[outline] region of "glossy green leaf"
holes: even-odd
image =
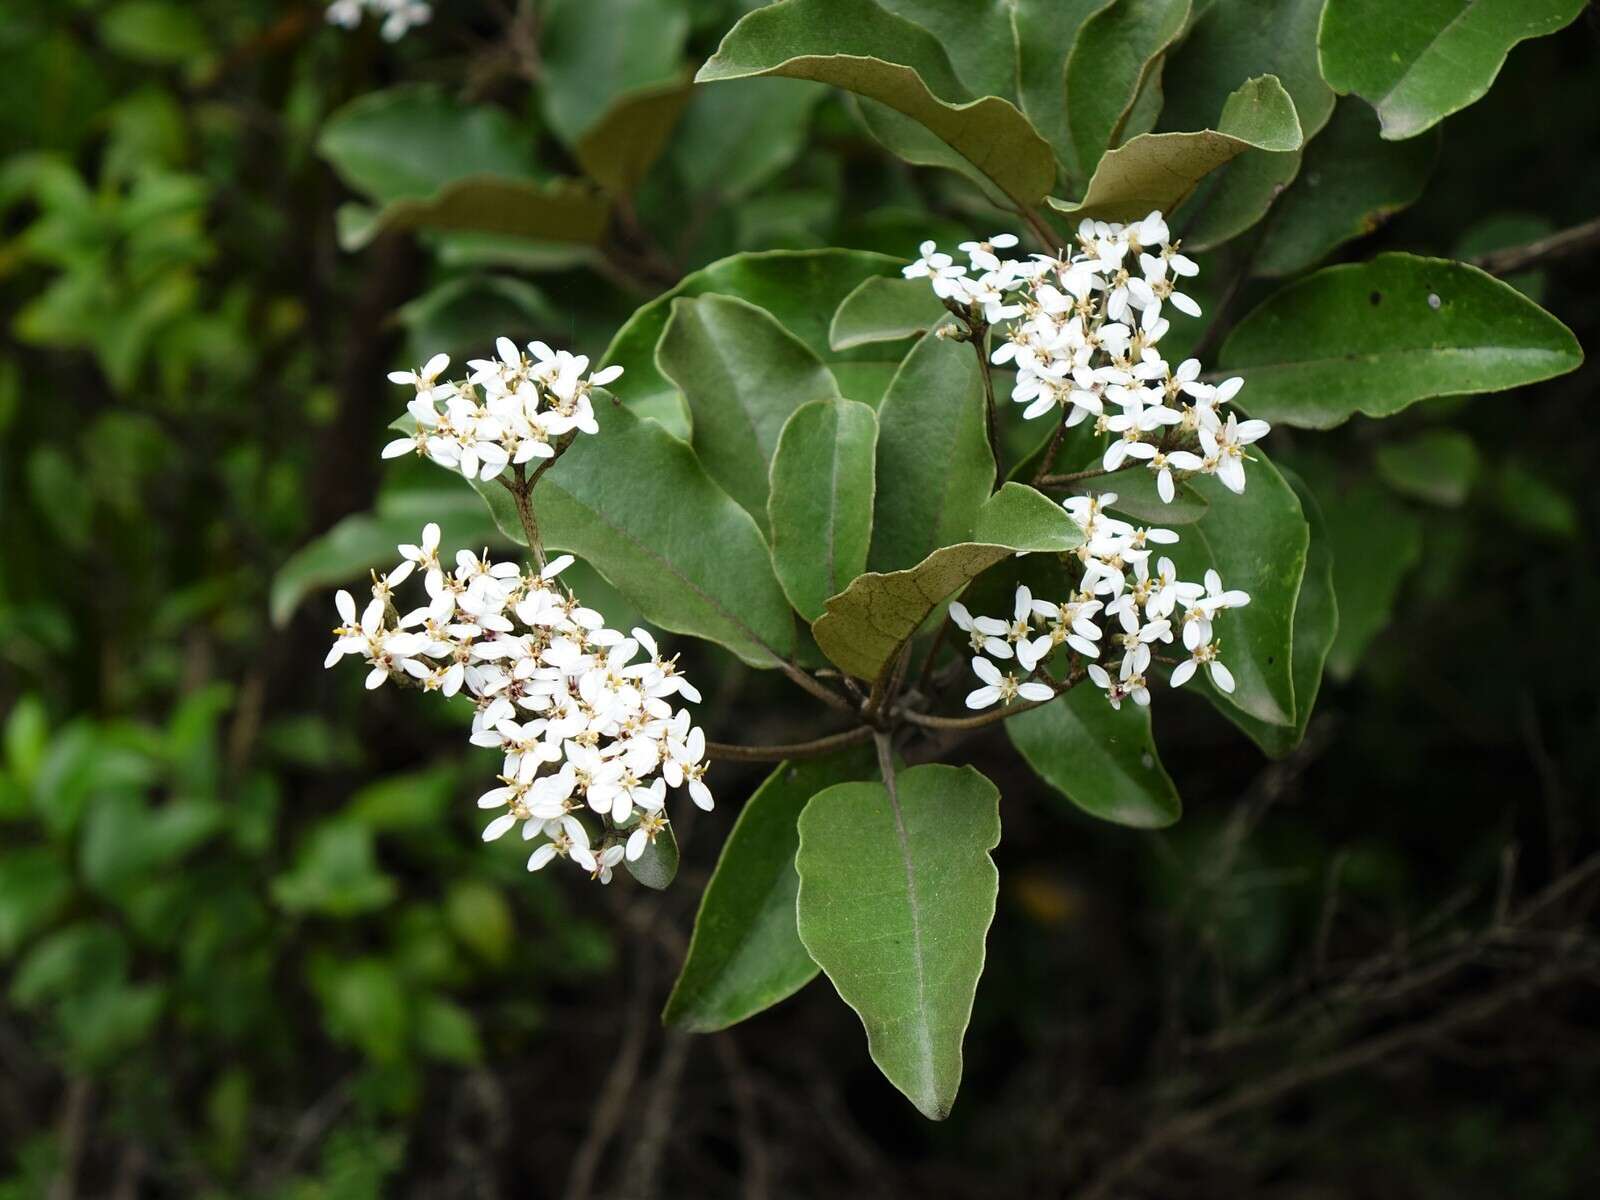
[[[837,351],[874,343],[901,340],[927,332],[950,315],[941,300],[934,295],[925,278],[872,277],[865,280],[845,298],[834,314],[829,333],[830,345]]]
[[[943,46],[929,31],[888,11],[874,0],[781,0],[742,17],[696,76],[697,83],[773,74],[821,81],[879,102],[926,127],[1013,200],[1028,205],[1043,197],[1055,183],[1056,167],[1048,144],[1009,101],[992,95],[978,98],[961,82]]]
[[[1137,828],[1161,828],[1176,822],[1182,813],[1177,789],[1161,764],[1152,735],[1150,709],[1129,702],[1114,710],[1101,690],[1085,682],[1054,701],[1019,713],[1005,722],[1012,743],[1041,778],[1079,808],[1096,818]]]
[[[583,559],[636,606],[647,620],[668,630],[717,642],[753,666],[770,667],[793,651],[796,636],[792,614],[774,573],[767,548],[754,519],[710,479],[690,448],[653,421],[642,420],[601,393],[595,398],[599,435],[580,437],[538,482],[533,501],[546,549],[569,551]],[[497,482],[475,485],[506,535],[522,543],[522,531],[508,491]]]
[[[1402,441],[1384,443],[1376,450],[1375,463],[1379,475],[1395,489],[1411,497],[1446,507],[1455,507],[1463,504],[1479,475],[1481,460],[1477,449],[1470,437],[1454,430],[1432,430]]]
[[[1308,144],[1327,122],[1334,105],[1334,93],[1322,79],[1317,61],[1316,38],[1323,0],[1218,0],[1198,16],[1182,45],[1169,59],[1165,76],[1167,100],[1159,125],[1163,131],[1186,131],[1210,126],[1241,79],[1266,74],[1276,76],[1293,101],[1304,137]],[[1173,221],[1188,247],[1202,250],[1225,242],[1257,223],[1301,167],[1296,154],[1251,149],[1204,180]]]
[[[675,834],[669,824],[648,843],[644,851],[637,860],[623,860],[628,873],[641,884],[654,890],[665,890],[676,877],[680,863],[680,854]]]
[[[1224,587],[1248,592],[1250,604],[1225,611],[1214,624],[1226,664],[1236,679],[1236,690],[1222,702],[1258,720],[1275,725],[1293,725],[1298,713],[1293,674],[1292,643],[1296,605],[1305,569],[1310,536],[1308,523],[1294,490],[1256,446],[1248,469],[1245,493],[1234,496],[1212,476],[1197,476],[1189,482],[1211,505],[1205,518],[1183,530],[1181,543],[1169,548],[1180,578],[1200,581],[1209,568],[1218,571]]]
[[[1187,482],[1177,484],[1172,502],[1163,501],[1157,489],[1157,475],[1140,465],[1086,482],[1082,494],[1112,493],[1117,497],[1107,507],[1141,523],[1166,527],[1191,525],[1205,517],[1211,506],[1206,498]]]
[[[1585,0],[1412,0],[1400,8],[1384,0],[1327,0],[1318,41],[1323,75],[1337,92],[1358,94],[1377,110],[1385,139],[1410,138],[1482,97],[1493,82],[1512,47],[1523,40],[1553,33],[1570,23],[1585,8]]]
[[[903,770],[889,783],[841,783],[815,795],[800,816],[798,923],[801,941],[844,999],[861,1016],[873,1061],[929,1119],[944,1119],[954,1103],[962,1069],[962,1043],[984,962],[986,934],[995,910],[999,877],[989,853],[1000,842],[999,791],[975,769],[930,764]]]
[[[1018,59],[1018,86],[1020,106],[1036,129],[1050,142],[1063,165],[1076,161],[1067,120],[1065,77],[1069,54],[1085,21],[1112,4],[1115,0],[1017,0],[1012,13]]]
[[[1328,669],[1336,678],[1346,679],[1353,675],[1373,638],[1387,625],[1404,580],[1420,559],[1422,550],[1421,521],[1404,503],[1373,484],[1364,483],[1341,494],[1324,494],[1321,498],[1333,553],[1333,580],[1339,612],[1338,632],[1327,660]]]
[[[1294,489],[1311,529],[1305,571],[1294,613],[1292,655],[1296,718],[1292,727],[1262,721],[1240,710],[1197,673],[1196,682],[1186,686],[1200,686],[1220,711],[1271,757],[1283,757],[1303,740],[1321,687],[1324,668],[1338,632],[1340,617],[1333,576],[1334,554],[1330,533],[1318,502],[1300,478],[1287,470],[1281,472]]]
[[[1207,174],[1247,150],[1293,151],[1301,146],[1302,134],[1292,100],[1274,77],[1266,76],[1248,81],[1229,97],[1216,128],[1192,132],[1142,134],[1102,156],[1081,202],[1068,202],[1051,198],[1052,207],[1070,214],[1120,220],[1136,219],[1155,209],[1172,211]]]
[[[1088,176],[1106,151],[1120,143],[1123,123],[1151,71],[1160,70],[1160,59],[1183,30],[1190,11],[1190,0],[1121,0],[1084,19],[1065,64],[1065,108],[1072,155],[1065,164],[1074,175]]]
[[[550,0],[543,8],[539,37],[540,83],[539,94],[546,119],[559,137],[569,145],[578,146],[626,94],[672,81],[680,72],[689,16],[682,5],[670,0]]]
[[[873,394],[857,393],[853,371],[870,367],[889,377],[882,350],[872,347],[835,353],[828,342],[828,325],[839,304],[867,277],[899,274],[903,260],[868,252],[832,249],[812,251],[773,251],[734,255],[690,274],[668,292],[637,309],[617,333],[601,363],[622,365],[626,372],[616,390],[631,411],[654,418],[687,441],[690,428],[677,389],[656,367],[655,352],[675,299],[713,293],[740,298],[767,311],[830,367],[847,397],[874,403],[881,394],[881,384]]]
[[[1253,414],[1275,422],[1320,430],[1336,426],[1358,412],[1375,417],[1389,416],[1427,397],[1505,390],[1574,370],[1583,359],[1576,339],[1559,321],[1504,283],[1467,264],[1391,252],[1366,263],[1330,266],[1272,295],[1237,325],[1219,353],[1219,369],[1247,380],[1239,402]]]
[[[726,83],[716,87],[696,87],[667,154],[689,193],[736,200],[750,194],[794,161],[801,153],[814,111],[829,89],[810,81],[769,79]]]
[[[798,819],[812,796],[833,784],[876,777],[876,759],[869,747],[814,760],[780,764],[745,804],[726,841],[702,898],[684,964],[662,1014],[665,1024],[695,1032],[711,1032],[736,1024],[794,994],[817,974],[818,968],[800,940],[796,920]]]
[[[793,607],[809,622],[822,614],[826,602],[865,570],[871,537],[878,424],[873,409],[854,400],[816,400],[797,409],[785,424],[772,463],[769,502],[772,559],[778,578]]]
[[[366,94],[329,117],[318,140],[318,149],[350,187],[366,195],[375,207],[347,206],[340,214],[340,240],[348,250],[360,247],[384,229],[440,228],[537,237],[558,241],[591,242],[599,238],[607,217],[606,203],[588,185],[576,180],[544,178],[538,170],[532,142],[503,111],[493,107],[465,105],[433,86],[407,86]]]
[[[1410,205],[1422,194],[1437,156],[1439,141],[1437,135],[1398,143],[1380,140],[1376,120],[1368,106],[1348,99],[1340,102],[1330,123],[1307,148],[1299,176],[1278,201],[1265,226],[1251,266],[1256,273],[1271,276],[1290,275],[1315,264],[1345,242],[1373,233],[1388,217]]]
[[[796,409],[812,401],[838,398],[837,382],[815,354],[761,307],[730,296],[710,295],[675,299],[655,354],[658,369],[683,393],[691,411],[692,443],[707,472],[754,517],[765,533],[768,529],[769,474],[782,428]]]
[[[972,345],[932,336],[921,340],[904,359],[879,407],[878,485],[870,563],[875,571],[893,571],[918,563],[935,549],[967,540],[977,512],[991,493],[996,469],[987,439],[984,394],[976,355]]]
[[[890,665],[903,644],[942,603],[986,569],[1020,552],[1062,553],[1082,545],[1082,531],[1057,503],[1023,484],[1007,483],[981,507],[975,518],[972,539],[938,549],[912,568],[888,573],[870,573],[859,576],[843,592],[828,599],[825,612],[812,626],[819,646],[838,667],[857,678],[873,680]]]
[[[572,152],[585,173],[613,195],[623,196],[631,194],[664,151],[691,95],[691,86],[682,79],[670,79],[629,92],[618,99],[577,142]]]
[[[362,579],[372,570],[387,571],[398,563],[397,545],[416,542],[425,523],[438,522],[451,543],[480,548],[484,546],[503,547],[510,544],[479,500],[463,487],[395,493],[380,497],[375,512],[348,516],[324,534],[294,553],[273,578],[269,606],[274,625],[284,626],[308,594],[319,589]]]

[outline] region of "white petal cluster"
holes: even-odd
[[[1181,687],[1203,665],[1217,689],[1232,693],[1235,679],[1221,660],[1213,623],[1223,610],[1249,604],[1247,592],[1224,589],[1217,571],[1207,570],[1203,584],[1178,580],[1173,560],[1162,555],[1151,568],[1155,547],[1176,544],[1180,537],[1169,529],[1135,526],[1103,511],[1118,499],[1114,493],[1068,499],[1063,506],[1085,531],[1085,543],[1074,553],[1078,586],[1062,601],[1036,599],[1027,586],[1018,587],[1010,619],[973,615],[959,601],[950,605],[951,620],[970,640],[973,670],[983,684],[967,697],[967,707],[979,709],[1020,700],[1039,701],[1051,699],[1059,689],[1046,664],[1063,645],[1074,666],[1086,662],[1086,673],[1117,709],[1126,698],[1148,706],[1150,673],[1161,647],[1180,640],[1187,657],[1172,667],[1170,684]],[[1007,673],[992,660],[1016,665],[1021,670]]]
[[[476,704],[470,741],[504,754],[498,785],[479,798],[479,808],[500,810],[484,830],[484,840],[495,840],[519,825],[524,840],[542,839],[527,863],[536,871],[560,856],[606,883],[622,859],[637,860],[668,823],[664,810],[668,788],[685,788],[694,804],[710,810],[714,800],[703,778],[707,766],[705,736],[675,700],[698,702],[701,696],[643,628],[624,636],[560,585],[559,575],[573,560],[563,555],[535,574],[463,549],[450,570],[439,556],[440,529],[429,523],[417,544],[400,546],[401,563],[385,575],[375,575],[370,599],[360,613],[350,592],[339,591],[336,600],[340,620],[325,666],[353,654],[367,662],[369,690],[392,680],[451,697],[463,693]],[[415,576],[421,580],[427,603],[402,613],[393,589]]]
[[[326,11],[326,18],[329,23],[345,29],[352,29],[358,26],[366,13],[381,21],[381,35],[386,41],[398,41],[412,28],[428,23],[433,15],[431,5],[420,0],[332,0]]]
[[[1191,357],[1173,367],[1157,349],[1169,327],[1164,308],[1199,317],[1200,306],[1180,289],[1183,279],[1198,275],[1198,266],[1180,251],[1159,211],[1136,223],[1123,225],[1085,219],[1077,230],[1077,248],[1057,256],[1036,254],[1025,260],[1003,258],[996,252],[1016,246],[1016,236],[1004,234],[960,245],[970,265],[965,267],[927,241],[903,275],[929,279],[936,294],[951,306],[989,325],[1001,325],[991,359],[997,365],[1013,364],[1017,373],[1012,395],[1027,420],[1050,414],[1069,428],[1093,419],[1095,432],[1109,438],[1101,459],[1106,472],[1140,462],[1157,475],[1158,493],[1170,504],[1180,477],[1211,473],[1236,494],[1245,488],[1245,448],[1269,432],[1269,424],[1221,412],[1244,384],[1238,376],[1214,385],[1200,380],[1200,363]]]
[[[415,452],[471,479],[492,480],[510,467],[556,456],[561,440],[599,432],[589,393],[593,387],[610,384],[624,372],[616,365],[588,375],[589,360],[533,341],[525,353],[506,337],[496,341],[497,358],[468,361],[469,375],[465,380],[440,382],[450,358],[440,353],[416,371],[390,373],[390,382],[414,388],[415,395],[406,408],[416,424],[412,435],[392,440],[381,452],[385,459]]]

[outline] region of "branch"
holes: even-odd
[[[1102,467],[1098,467],[1070,473],[1038,476],[1033,482],[1036,487],[1060,487],[1069,486],[1087,479],[1094,478],[1116,473],[1108,471]]]
[[[772,762],[819,757],[839,749],[870,740],[873,735],[873,728],[863,725],[842,732],[800,743],[750,746],[711,742],[706,743],[708,755],[712,760],[754,762]]]
[[[1052,702],[1061,695],[1060,691],[1048,700],[1024,702],[986,711],[970,717],[944,717],[907,710],[897,714],[906,722],[924,728],[945,731],[962,731],[979,729]]]
[[[1466,259],[1467,263],[1495,275],[1509,274],[1549,260],[1587,251],[1600,244],[1600,216],[1586,222],[1521,245],[1504,248]]]

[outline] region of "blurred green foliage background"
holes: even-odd
[[[383,372],[535,335],[597,356],[635,306],[710,260],[746,248],[849,246],[908,256],[1004,224],[973,187],[887,155],[851,100],[801,81],[682,83],[747,7],[736,0],[552,0],[439,4],[437,17],[397,45],[327,27],[319,4],[0,1],[0,1196],[1072,1195],[1071,1189],[1165,1129],[1165,1159],[1128,1195],[1576,1196],[1600,1174],[1595,254],[1545,260],[1512,280],[1578,333],[1589,362],[1551,383],[1488,399],[1432,400],[1385,424],[1281,436],[1273,453],[1315,485],[1333,550],[1341,629],[1307,743],[1271,764],[1188,696],[1162,696],[1161,742],[1187,814],[1158,835],[1089,822],[1007,752],[1002,736],[962,748],[1002,786],[1005,886],[968,1047],[967,1090],[949,1124],[926,1128],[871,1070],[852,1014],[810,991],[733,1033],[664,1035],[655,1018],[683,950],[697,892],[759,772],[719,765],[717,812],[678,826],[687,865],[666,896],[525,874],[516,846],[480,844],[472,803],[486,766],[459,750],[465,716],[322,672],[327,589],[384,557],[428,515],[454,545],[495,537],[480,504],[410,460],[379,474],[384,425],[400,408]],[[1470,258],[1600,214],[1600,28],[1592,12],[1513,53],[1492,93],[1394,165],[1396,213],[1337,256],[1392,248]],[[814,732],[781,684],[690,648],[714,735],[782,742]],[[396,206],[491,166],[524,189],[510,211],[584,234],[410,231]],[[586,140],[621,102],[673,97],[659,157]],[[1237,274],[1236,314],[1274,285],[1249,275],[1237,242],[1201,260],[1217,287]],[[618,626],[627,605],[592,578],[581,588]],[[1269,235],[1257,277],[1306,249]],[[1324,138],[1369,117],[1344,100]]]

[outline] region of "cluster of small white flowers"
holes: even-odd
[[[703,778],[707,766],[705,736],[671,700],[700,701],[701,696],[643,628],[625,637],[563,588],[557,577],[573,560],[563,555],[535,574],[463,549],[451,570],[439,559],[440,528],[430,522],[417,544],[400,546],[401,563],[385,575],[375,575],[370,600],[360,614],[349,591],[337,592],[339,623],[325,666],[353,654],[367,661],[369,690],[392,680],[451,697],[463,693],[476,703],[471,742],[504,753],[499,785],[479,798],[480,809],[505,809],[484,830],[485,841],[499,838],[520,823],[523,839],[545,838],[528,859],[528,870],[538,870],[557,857],[568,858],[603,883],[622,860],[636,861],[668,824],[664,809],[668,787],[685,787],[696,806],[710,810],[713,800]],[[402,614],[396,607],[394,588],[420,573],[428,603]]]
[[[401,39],[411,28],[427,23],[433,15],[431,5],[420,0],[332,0],[326,11],[327,22],[345,29],[353,29],[361,23],[364,15],[370,13],[375,19],[381,19],[381,36],[391,42]]]
[[[413,434],[393,440],[383,448],[382,456],[387,459],[415,452],[471,479],[491,480],[510,467],[557,456],[562,439],[599,432],[589,394],[592,387],[608,385],[624,372],[616,365],[586,376],[590,360],[534,341],[525,355],[510,339],[501,336],[496,343],[498,358],[468,361],[470,375],[464,381],[439,381],[451,360],[444,354],[436,355],[417,371],[390,373],[390,382],[413,387],[416,396],[406,406],[416,425]]]
[[[1158,494],[1169,504],[1175,496],[1175,474],[1213,474],[1235,494],[1245,490],[1244,448],[1270,432],[1268,423],[1219,412],[1243,387],[1238,376],[1215,385],[1199,381],[1200,363],[1191,357],[1172,368],[1156,347],[1171,326],[1162,314],[1165,304],[1193,317],[1201,314],[1197,302],[1178,289],[1181,279],[1198,274],[1198,265],[1181,253],[1159,211],[1127,226],[1085,219],[1077,229],[1077,251],[1007,260],[996,253],[1018,244],[1010,233],[960,245],[971,265],[963,267],[928,241],[920,246],[920,257],[903,270],[907,278],[928,278],[935,293],[949,305],[990,325],[1005,324],[991,358],[995,364],[1016,364],[1012,399],[1022,405],[1025,420],[1052,413],[1069,428],[1093,417],[1095,432],[1112,437],[1102,456],[1103,469],[1113,472],[1138,459],[1157,475]]]
[[[1135,526],[1103,511],[1118,498],[1112,493],[1067,499],[1063,505],[1084,530],[1086,542],[1074,553],[1081,573],[1076,589],[1062,602],[1035,599],[1027,586],[1018,587],[1011,619],[973,615],[959,601],[950,605],[951,620],[969,637],[973,669],[984,685],[967,696],[967,707],[979,709],[1020,700],[1045,701],[1056,695],[1060,684],[1048,672],[1047,659],[1063,645],[1076,662],[1085,660],[1088,677],[1105,692],[1114,709],[1130,698],[1142,707],[1150,702],[1148,679],[1157,644],[1172,644],[1176,624],[1189,657],[1173,665],[1170,684],[1181,687],[1204,665],[1218,690],[1232,693],[1235,678],[1220,660],[1220,642],[1214,637],[1214,622],[1223,610],[1247,605],[1248,593],[1224,589],[1217,571],[1207,570],[1204,584],[1180,581],[1171,558],[1159,557],[1153,572],[1149,563],[1155,546],[1177,544],[1179,535],[1168,529]],[[989,659],[1015,662],[1022,671],[1007,673]]]

